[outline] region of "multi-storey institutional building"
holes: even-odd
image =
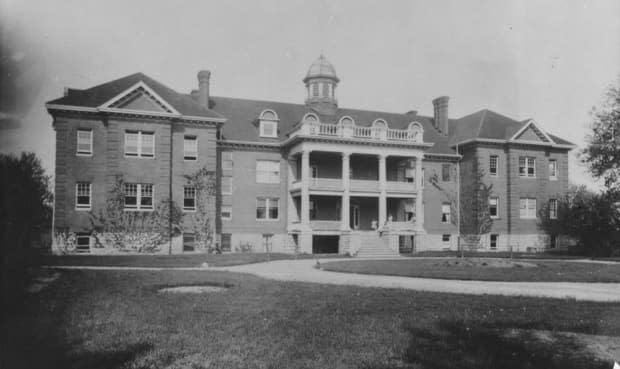
[[[483,168],[485,182],[494,184],[488,207],[494,222],[491,231],[481,239],[483,250],[504,250],[511,247],[524,251],[558,246],[556,235],[541,234],[536,224],[540,209],[549,204],[551,218],[556,215],[556,200],[568,187],[568,153],[574,145],[545,131],[533,120],[518,121],[485,109],[455,120],[448,117],[448,97],[435,98],[433,117],[421,116],[415,111],[396,113],[340,108],[336,98],[339,79],[332,65],[322,56],[311,65],[303,81],[307,89],[306,103],[298,104],[211,96],[209,89],[210,71],[198,73],[199,88],[188,94],[179,93],[140,73],[82,90],[67,89],[64,96],[46,104],[56,132],[55,247],[58,251],[71,242],[81,251],[104,252],[114,251],[94,240],[88,214],[104,208],[118,176],[123,176],[125,211],[152,211],[159,200],[171,198],[184,209],[183,230],[162,251],[196,251],[191,223],[197,205],[196,192],[185,176],[204,168],[217,174],[216,195],[203,206],[213,220],[213,241],[224,251],[248,250],[319,253],[332,252],[357,254],[377,252],[390,253],[457,248],[458,228],[456,204],[461,180],[473,175],[472,168]]]

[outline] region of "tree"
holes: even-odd
[[[463,176],[461,176],[460,211],[460,231],[463,236],[465,245],[472,249],[476,249],[480,247],[481,236],[490,232],[492,228],[493,221],[490,215],[489,201],[492,193],[493,184],[485,184],[483,180],[484,178],[484,171],[481,167],[477,159],[473,159],[471,166],[471,170]],[[463,252],[464,247],[460,249]]]
[[[587,146],[582,152],[582,160],[588,167],[591,173],[597,178],[603,178],[606,188],[610,191],[620,192],[620,86],[610,86],[607,90],[603,104],[599,107],[594,107],[591,112],[592,121],[591,126],[592,133],[587,136]],[[618,81],[620,85],[620,77]]]
[[[214,229],[215,224],[211,217],[212,215],[209,210],[213,208],[216,192],[216,179],[215,172],[203,168],[192,174],[185,176],[186,180],[196,191],[196,212],[191,215],[189,220],[196,236],[196,241],[199,246],[210,253],[214,252],[221,253],[219,247],[215,246],[213,241]]]
[[[620,254],[620,234],[619,229],[620,223],[616,204],[620,198],[617,194],[610,192],[598,194],[588,190],[583,186],[571,186],[568,192],[557,199],[557,216],[554,220],[550,217],[549,204],[544,205],[539,212],[539,228],[548,234],[565,235],[574,238],[577,242],[577,252],[597,256],[612,256]]]
[[[143,252],[153,252],[170,240],[172,236],[181,232],[181,225],[183,214],[177,204],[166,198],[162,199],[155,207],[153,211],[125,211],[124,198],[124,181],[122,175],[117,175],[115,182],[106,199],[106,207],[98,212],[90,211],[90,219],[95,239],[96,247],[104,247],[103,243],[108,243],[116,249],[122,250],[130,248],[134,251]],[[103,241],[101,237],[109,239]]]
[[[471,160],[463,162],[461,170],[465,175],[461,176],[460,183],[460,194],[459,198],[452,192],[443,187],[436,172],[428,179],[432,185],[445,195],[450,204],[451,210],[451,214],[456,214],[458,209],[458,216],[450,216],[451,223],[460,228],[459,238],[463,233],[464,243],[459,242],[459,250],[464,257],[464,250],[466,246],[471,249],[477,249],[480,245],[481,236],[490,232],[492,227],[493,221],[490,216],[489,209],[489,199],[492,192],[492,184],[484,184],[484,171],[475,157]]]
[[[27,267],[32,266],[35,259],[30,249],[34,236],[38,237],[43,230],[51,229],[52,221],[52,194],[49,189],[50,183],[50,177],[46,175],[40,161],[34,153],[23,153],[19,156],[0,154],[0,234],[2,245],[2,293],[12,293],[19,292],[28,281]]]

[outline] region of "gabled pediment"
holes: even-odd
[[[174,108],[143,82],[141,81],[109,100],[98,108],[102,109],[123,110],[139,112],[152,112],[174,114],[179,114]]]
[[[553,144],[554,142],[536,123],[534,120],[530,120],[516,133],[511,137],[510,141],[518,141],[531,142],[546,143]]]

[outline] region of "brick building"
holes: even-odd
[[[410,251],[456,249],[458,240],[458,203],[463,184],[476,168],[482,168],[484,183],[493,183],[493,192],[488,201],[493,221],[492,230],[481,239],[481,250],[538,250],[558,246],[558,235],[541,234],[536,225],[540,210],[547,203],[553,217],[555,200],[568,190],[568,153],[574,145],[546,132],[533,120],[517,121],[486,109],[455,120],[448,117],[448,97],[435,98],[433,117],[418,115],[415,111],[392,113],[342,108],[337,105],[336,92],[339,79],[332,65],[322,55],[311,65],[303,82],[307,89],[306,103],[298,104],[211,96],[209,88],[210,71],[198,73],[198,89],[186,94],[179,93],[140,73],[82,90],[67,89],[64,96],[46,104],[56,132],[55,234],[54,251],[63,252],[113,253],[118,251],[179,252],[200,252],[210,245],[226,251],[334,252],[361,255],[389,255]],[[130,228],[127,233],[137,233],[129,240],[114,243],[114,227],[103,228],[93,221],[94,216],[108,210],[120,192],[121,216],[154,218],[170,212],[169,199],[181,209],[183,216],[177,227],[160,222],[155,226]],[[212,174],[213,191],[202,197],[191,177],[197,172]],[[175,235],[170,239],[156,238],[157,226],[169,229]]]

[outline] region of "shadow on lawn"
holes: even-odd
[[[450,368],[477,369],[492,368],[513,369],[520,368],[607,369],[612,367],[613,363],[603,361],[584,351],[584,346],[573,337],[554,335],[546,339],[525,327],[492,327],[480,322],[468,322],[449,320],[441,320],[433,327],[408,327],[407,331],[410,337],[409,345],[403,354],[402,361],[417,368],[430,368],[439,369]],[[402,365],[385,365],[373,366],[364,366],[364,369],[379,369],[402,368]]]

